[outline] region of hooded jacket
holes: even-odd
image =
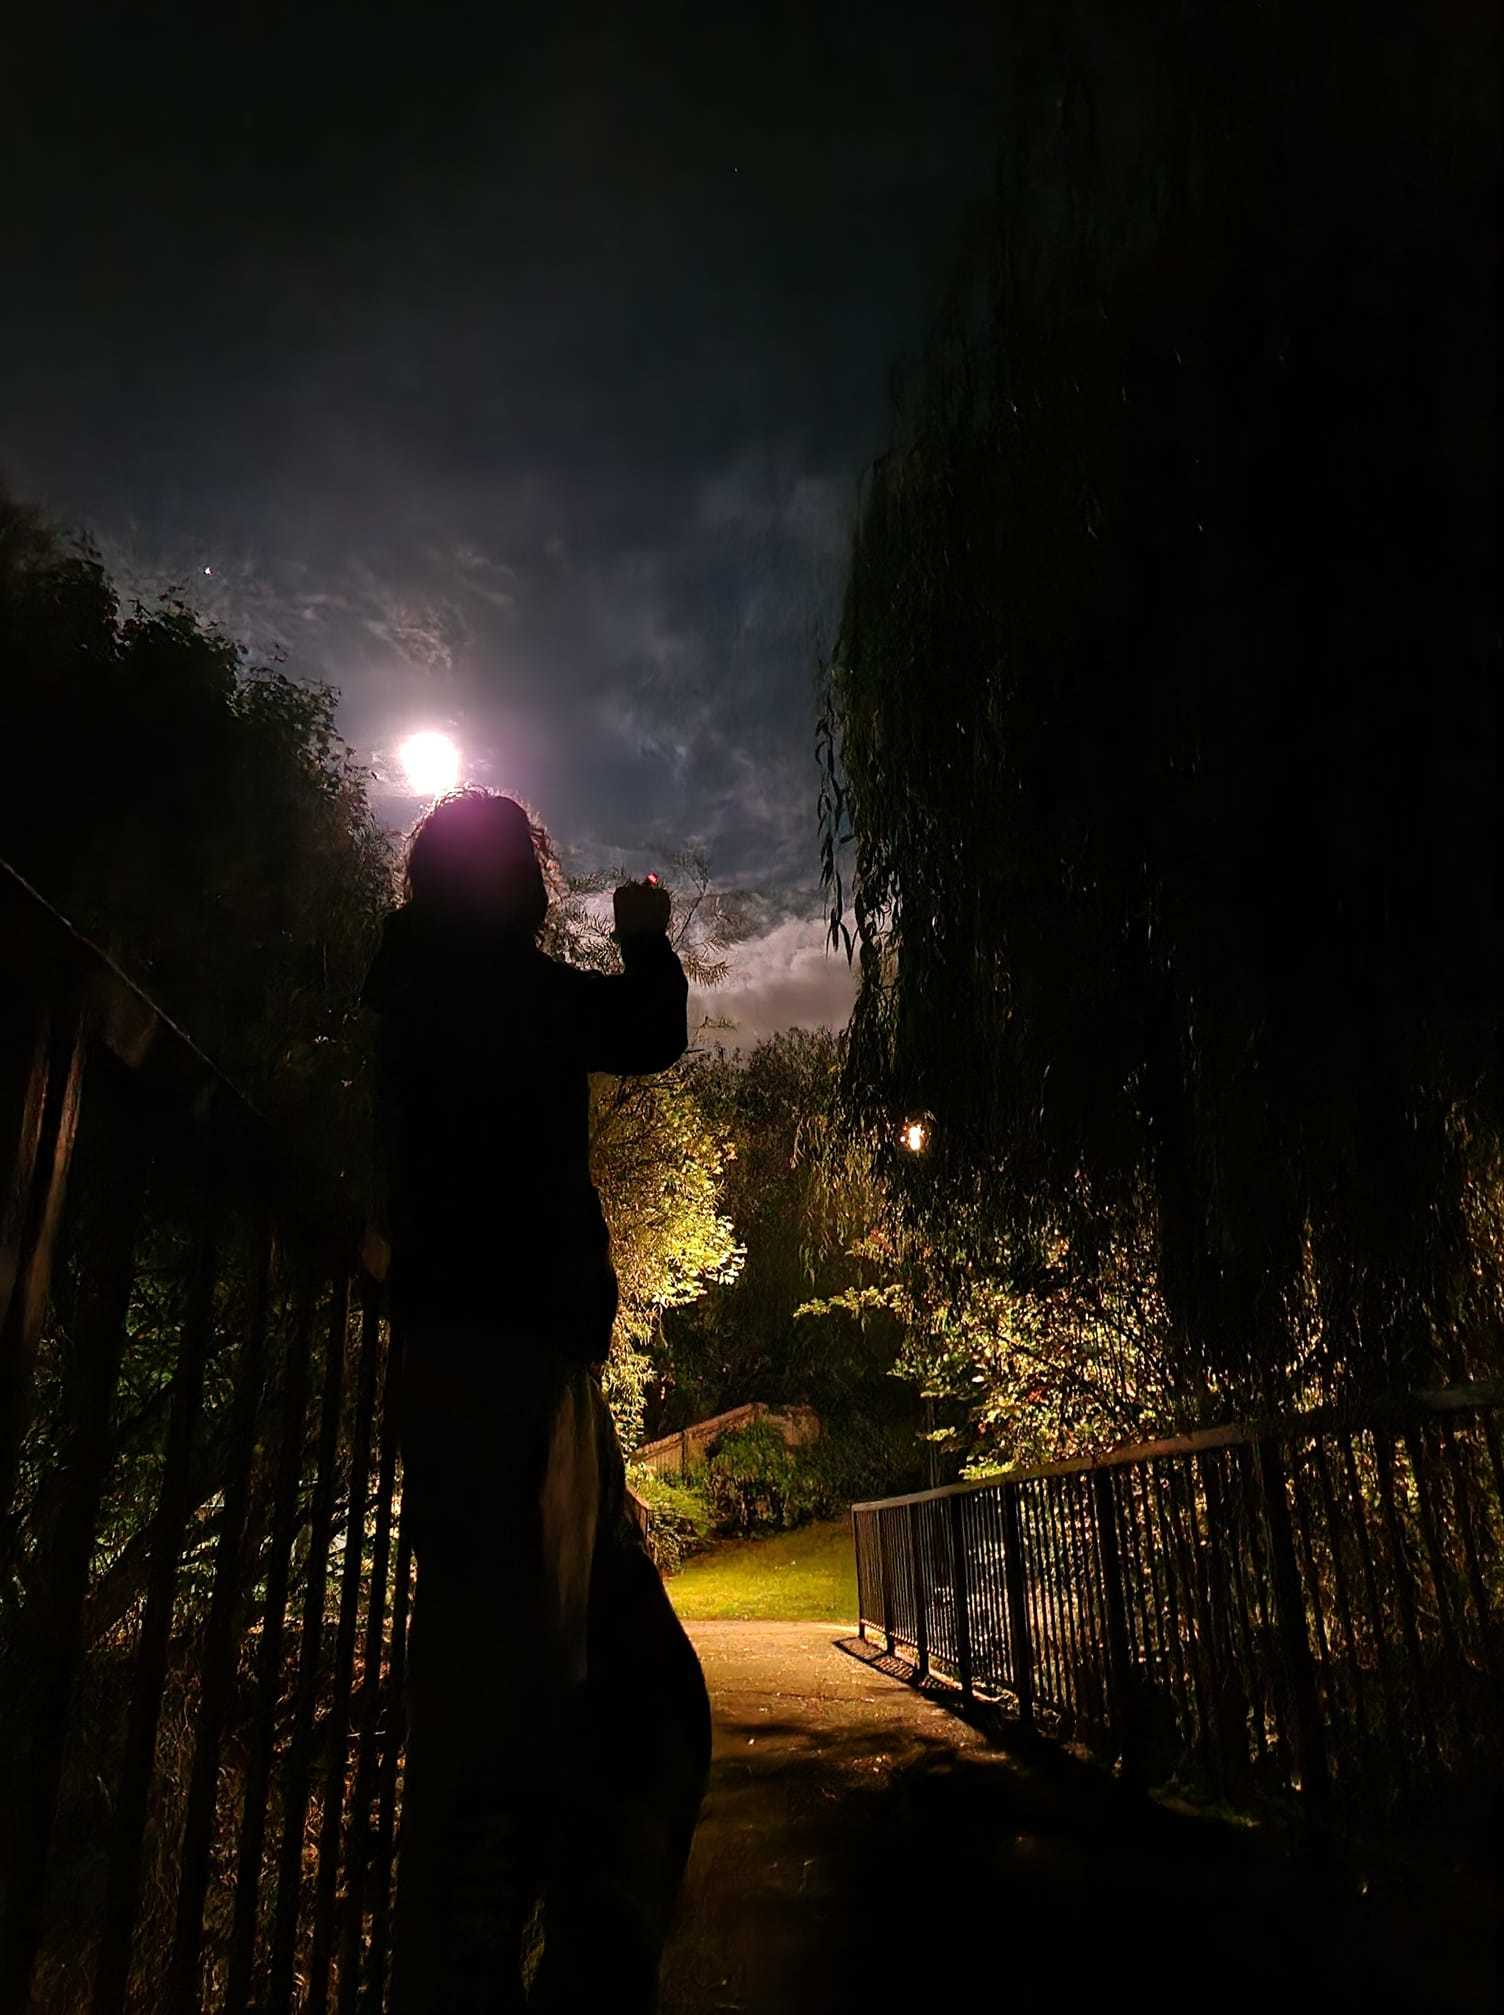
[[[604,1358],[617,1302],[607,1227],[589,1171],[589,1073],[635,1075],[665,1069],[687,1049],[687,980],[666,935],[658,931],[621,939],[624,972],[612,976],[571,967],[541,952],[530,936],[447,919],[434,921],[410,906],[390,914],[363,996],[380,1017],[378,1107],[386,1158],[393,1301],[404,1310],[533,1334],[591,1363]]]

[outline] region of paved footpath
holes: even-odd
[[[1150,1804],[1052,1745],[992,1739],[950,1707],[907,1686],[839,1625],[699,1622],[688,1626],[705,1668],[716,1716],[713,1776],[690,1868],[679,1929],[664,1963],[663,2015],[827,2015],[888,2003],[916,2015],[978,2009],[1066,2011],[1117,2004],[1293,2011],[1490,2009],[1499,1985],[1485,1898],[1448,1880],[1420,1899],[1413,1880],[1362,1883],[1354,1873],[1324,1875],[1277,1854],[1254,1833]]]

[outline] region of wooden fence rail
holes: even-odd
[[[382,1310],[383,1259],[339,1197],[321,1194],[212,1064],[104,957],[0,864],[0,1685],[9,1793],[0,1827],[0,2008],[94,2013],[381,2009],[399,1782],[399,1697],[412,1564],[402,1525],[393,1397],[400,1364]]]

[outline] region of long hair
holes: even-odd
[[[504,928],[536,936],[544,923],[552,896],[560,882],[557,860],[547,831],[517,799],[469,785],[441,797],[417,823],[408,837],[402,879],[402,895],[407,908],[434,920],[458,919],[475,912],[477,889],[486,888],[485,912]],[[501,867],[499,904],[495,875]]]

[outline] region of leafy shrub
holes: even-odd
[[[652,1514],[647,1539],[649,1551],[661,1574],[670,1576],[690,1556],[704,1548],[711,1537],[712,1514],[703,1494],[690,1483],[670,1481],[643,1467],[629,1471],[630,1486]]]
[[[919,1486],[922,1482],[920,1449],[911,1427],[901,1423],[856,1420],[799,1447],[789,1448],[778,1429],[763,1420],[725,1435],[712,1450],[702,1486],[717,1533],[738,1534],[765,1528],[794,1528],[811,1520],[839,1516],[855,1501]]]
[[[705,1493],[718,1533],[745,1533],[763,1527],[779,1527],[786,1523],[785,1508],[794,1468],[793,1454],[777,1428],[761,1420],[723,1435],[711,1449],[705,1472]]]

